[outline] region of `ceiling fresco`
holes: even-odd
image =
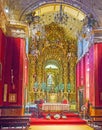
[[[18,15],[18,19],[19,18],[27,12],[31,11],[39,7],[40,6],[45,5],[51,3],[51,4],[56,3],[60,3],[62,2],[64,4],[70,5],[76,8],[77,8],[82,11],[86,14],[91,13],[93,13],[95,17],[99,19],[99,21],[101,20],[100,16],[102,16],[102,1],[100,0],[95,1],[97,0],[1,0],[1,1],[3,4],[5,8],[9,8],[9,9],[13,15]]]
[[[2,10],[3,10],[8,21],[13,22],[27,24],[26,21],[26,15],[32,12],[34,12],[34,15],[40,17],[39,23],[43,25],[47,25],[52,23],[58,21],[58,18],[56,21],[55,18],[58,14],[59,11],[60,13],[61,4],[62,6],[62,10],[66,18],[61,25],[63,27],[66,29],[66,33],[71,36],[77,37],[77,36],[81,29],[83,25],[83,19],[89,14],[93,14],[94,18],[98,21],[99,26],[101,26],[102,24],[102,1],[100,0],[63,0],[0,0]]]

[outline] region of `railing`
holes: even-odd
[[[0,128],[6,127],[9,128],[13,127],[14,128],[20,127],[24,128],[28,128],[30,125],[29,121],[30,123],[30,118],[27,116],[0,116]]]
[[[95,127],[96,126],[101,128],[102,130],[102,116],[89,116],[89,121],[88,122],[90,126]]]

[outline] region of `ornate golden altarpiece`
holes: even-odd
[[[76,55],[77,47],[76,40],[71,38],[71,37],[66,36],[66,34],[64,28],[53,22],[51,24],[47,25],[45,25],[45,37],[43,38],[40,37],[41,36],[41,32],[37,32],[37,36],[39,36],[39,39],[38,40],[31,38],[30,38],[29,57],[29,96],[28,98],[29,102],[34,102],[35,100],[44,99],[48,102],[62,102],[62,101],[64,98],[70,101],[71,102],[76,101],[75,92],[76,94],[75,85],[75,68],[77,56]],[[49,85],[47,82],[48,78],[49,75],[53,77],[53,83]],[[46,83],[46,88],[50,86],[50,89],[45,89],[47,90],[42,89],[42,84]],[[58,90],[58,88],[59,84],[63,84],[64,88],[63,90]],[[51,64],[57,67],[55,68],[50,68],[52,67],[47,68],[48,65],[52,65]],[[68,83],[70,83],[70,90],[68,90]],[[35,84],[37,84],[36,88],[35,85]]]

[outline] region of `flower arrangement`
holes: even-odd
[[[55,119],[59,119],[61,117],[60,114],[55,114],[54,117]]]
[[[51,115],[49,113],[47,116],[46,114],[46,119],[50,120],[51,119]]]

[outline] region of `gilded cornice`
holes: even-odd
[[[2,3],[0,0],[0,28],[2,28],[2,29],[6,35],[10,36],[19,37],[27,37],[28,35],[28,26],[25,24],[23,24],[18,21],[19,22],[15,21],[9,21],[9,19],[5,12],[4,11],[4,4],[5,6],[4,0]]]
[[[0,3],[0,27],[4,32],[5,34],[6,30],[7,17],[4,12],[1,1]]]
[[[28,26],[26,24],[22,24],[18,22],[10,22],[6,24],[6,30],[8,31],[5,33],[9,36],[18,37],[25,38],[29,36],[29,32],[28,34],[29,30],[28,32]]]

